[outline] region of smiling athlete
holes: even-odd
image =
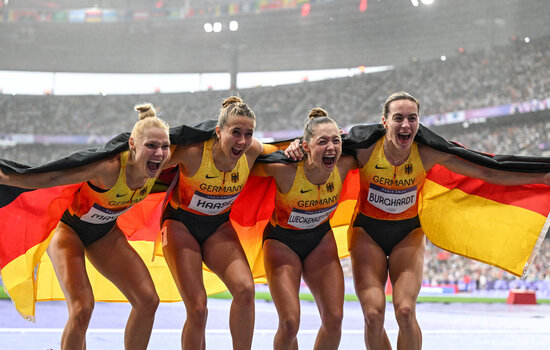
[[[434,165],[439,164],[456,173],[499,185],[515,185],[541,183],[550,184],[550,175],[542,173],[523,173],[497,170],[480,166],[448,153],[437,150],[427,145],[414,142],[420,124],[419,101],[406,92],[397,92],[388,97],[383,108],[382,124],[386,130],[385,136],[368,148],[358,149],[356,157],[360,165],[360,191],[352,226],[348,237],[355,287],[365,318],[365,342],[368,349],[392,349],[384,328],[385,308],[385,286],[388,275],[393,286],[393,302],[399,330],[397,341],[398,349],[420,349],[422,345],[422,334],[416,318],[415,305],[421,286],[425,245],[425,238],[418,215],[418,196],[426,179],[426,174]]]
[[[50,172],[21,174],[0,172],[0,183],[30,189],[43,188],[85,182],[76,194],[72,203],[62,216],[47,250],[66,299],[69,313],[69,317],[61,338],[61,349],[84,349],[86,332],[94,306],[94,296],[85,265],[85,256],[95,268],[118,288],[131,303],[132,309],[127,323],[124,342],[126,349],[146,349],[153,326],[154,317],[159,301],[152,279],[143,261],[129,243],[117,224],[117,218],[134,204],[145,198],[150,191],[161,169],[170,156],[170,143],[167,123],[156,117],[156,113],[151,103],[134,107],[140,112],[140,120],[135,124],[128,142],[130,149],[112,157],[74,168]]]
[[[422,345],[422,334],[416,318],[416,302],[421,286],[425,245],[425,238],[419,218],[418,196],[424,185],[428,171],[438,164],[455,173],[497,185],[550,184],[550,172],[527,173],[499,170],[471,162],[450,152],[446,152],[415,141],[420,126],[419,101],[406,92],[397,92],[388,97],[383,107],[382,124],[386,134],[365,148],[359,144],[355,149],[360,178],[360,191],[351,227],[348,231],[348,241],[355,287],[365,317],[365,342],[368,349],[392,349],[384,325],[386,300],[385,295],[385,286],[388,275],[393,286],[393,300],[395,315],[399,328],[397,343],[399,349],[420,349]],[[285,152],[293,158],[299,159],[302,153],[295,141]],[[354,134],[354,127],[348,134]]]
[[[179,145],[174,151],[170,165],[179,164],[179,178],[170,200],[163,214],[163,253],[186,307],[187,316],[182,333],[182,349],[204,349],[207,314],[207,297],[203,281],[202,262],[222,280],[233,297],[230,315],[230,329],[232,336],[234,349],[251,349],[254,324],[254,282],[247,259],[234,228],[229,220],[230,208],[242,189],[248,178],[249,170],[262,150],[262,143],[253,136],[256,121],[253,111],[239,97],[230,97],[223,102],[214,137],[207,141],[186,145]]]
[[[349,170],[355,166],[355,159],[350,156],[341,157],[342,149],[340,130],[336,124],[322,108],[315,108],[310,111],[309,120],[305,127],[302,145],[305,152],[305,160],[295,163],[282,163],[256,164],[254,171],[254,175],[273,176],[277,189],[275,200],[275,209],[264,233],[264,264],[271,294],[279,316],[279,326],[274,339],[274,349],[298,349],[297,336],[300,321],[300,304],[299,300],[300,280],[302,276],[313,294],[318,306],[322,323],[316,339],[315,349],[337,349],[340,341],[343,312],[344,290],[343,272],[339,260],[336,244],[329,221],[330,215],[337,206],[342,188],[342,184]]]

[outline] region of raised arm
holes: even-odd
[[[421,146],[419,149],[424,166],[426,170],[431,169],[435,164],[439,164],[456,173],[467,176],[480,179],[493,184],[500,185],[508,185],[541,184],[550,185],[550,173],[524,173],[498,170],[484,167],[450,154],[436,150],[427,146]]]
[[[74,168],[48,172],[36,173],[6,173],[0,170],[0,184],[13,186],[30,189],[47,188],[62,185],[66,185],[90,181],[103,188],[111,188],[116,180],[120,169],[120,165],[119,154],[117,156]]]

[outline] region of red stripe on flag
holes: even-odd
[[[233,205],[231,211],[231,218],[241,226],[250,227],[254,226],[259,221],[265,220],[270,218],[274,208],[275,196],[276,189],[274,180],[270,177],[249,176],[249,177],[242,191]]]
[[[482,197],[503,204],[511,205],[529,210],[540,214],[544,216],[548,216],[550,211],[550,186],[540,184],[532,185],[508,186],[496,185],[488,183],[482,180],[468,177],[455,173],[439,165],[435,165],[430,171],[426,177],[442,186],[449,188],[456,188],[466,193]]]
[[[354,169],[356,170],[349,171],[344,181],[340,199],[340,202],[351,199],[356,200],[358,196],[360,188],[359,173],[359,169]]]
[[[16,258],[26,253],[26,251],[48,238],[49,234],[57,225],[64,211],[73,200],[74,194],[81,184],[76,185],[62,186],[25,192],[21,194],[12,202],[6,206],[0,208],[0,217],[2,218],[0,228],[0,268],[4,268],[9,263]]]

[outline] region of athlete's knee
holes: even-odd
[[[365,314],[365,323],[370,330],[375,331],[380,331],[383,329],[384,325],[384,321],[385,317],[384,312],[385,311],[374,308],[372,308],[367,310]]]
[[[159,305],[160,301],[158,294],[153,290],[152,292],[144,294],[131,303],[133,308],[137,312],[141,315],[154,316]]]
[[[408,305],[404,305],[402,306],[398,306],[395,311],[396,319],[400,327],[400,328],[404,328],[411,327],[412,325],[415,321],[415,313],[414,308]]]
[[[86,298],[88,299],[74,301],[69,304],[69,319],[76,323],[76,326],[86,328],[90,321],[94,308],[95,304],[93,299]]]
[[[327,313],[322,318],[322,322],[323,326],[328,333],[331,334],[337,334],[341,332],[341,328],[343,317],[343,312],[342,310],[338,310],[333,312]]]
[[[282,336],[288,339],[292,339],[296,337],[299,329],[300,320],[299,316],[291,316],[280,320],[279,325],[279,330]]]
[[[240,305],[249,305],[254,303],[255,295],[255,289],[253,281],[247,282],[239,284],[236,288],[233,289],[231,293],[233,298],[234,302]]]
[[[195,325],[195,326],[205,328],[207,320],[208,315],[208,311],[207,307],[206,302],[203,303],[199,302],[187,309],[187,320]]]

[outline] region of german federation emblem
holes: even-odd
[[[239,173],[237,172],[235,173],[231,173],[231,180],[233,183],[237,183],[239,180]]]
[[[334,186],[332,182],[328,183],[326,185],[326,190],[329,192],[333,192],[334,190]]]
[[[412,174],[413,170],[413,168],[412,164],[407,164],[405,167],[405,173],[408,174]]]

